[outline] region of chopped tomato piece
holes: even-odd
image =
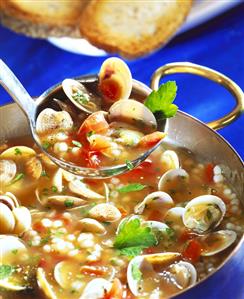
[[[83,274],[93,276],[102,276],[106,274],[107,270],[107,268],[102,266],[88,266],[84,265],[86,266],[82,266],[80,272]]]
[[[145,255],[146,254],[152,254],[157,252],[156,248],[154,247],[150,247],[144,250]]]
[[[44,269],[48,266],[48,262],[45,260],[47,259],[41,258],[38,264],[38,267],[44,268]]]
[[[80,139],[84,138],[84,135],[89,134],[94,134],[92,133],[100,134],[104,134],[108,131],[109,125],[105,118],[104,114],[102,111],[98,111],[98,112],[93,113],[84,121],[79,129],[77,134]]]
[[[118,209],[121,213],[123,219],[125,217],[129,214],[128,213],[123,207],[118,207]]]
[[[118,81],[114,80],[112,77],[113,73],[110,73],[103,79],[99,86],[99,88],[105,100],[107,100],[107,102],[114,102],[120,99],[121,95],[121,86],[120,86]]]
[[[104,299],[122,299],[123,297],[123,287],[119,279],[117,278],[115,278],[112,284],[110,291],[105,295]]]
[[[183,252],[182,254],[184,258],[191,261],[192,262],[197,262],[199,260],[202,250],[201,244],[197,240],[193,239],[191,240],[190,240],[187,246]]]
[[[166,136],[166,133],[161,132],[157,131],[150,134],[146,135],[142,137],[139,143],[139,146],[146,147],[151,147],[155,145],[162,139]]]
[[[207,183],[212,183],[213,181],[214,171],[213,173],[214,165],[211,163],[210,163],[206,165],[205,170],[205,178]]]

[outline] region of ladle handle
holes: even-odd
[[[0,59],[0,83],[4,88],[11,96],[23,111],[31,122],[34,124],[35,120],[36,105],[34,101],[20,82],[14,74],[4,62]]]
[[[186,73],[198,75],[204,77],[217,83],[225,87],[234,97],[236,101],[236,104],[232,111],[223,117],[217,120],[207,123],[210,128],[217,130],[226,126],[231,123],[240,116],[241,112],[243,112],[244,108],[244,94],[240,87],[228,77],[216,71],[206,67],[188,62],[177,62],[173,63],[169,63],[157,69],[154,73],[151,79],[151,88],[156,91],[159,87],[160,79],[165,76],[177,73]]]

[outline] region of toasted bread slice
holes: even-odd
[[[77,29],[81,13],[88,1],[88,0],[46,0],[2,0],[0,6],[0,19],[2,24],[18,32],[37,37],[58,36],[81,36]]]
[[[115,52],[125,57],[132,58],[138,57],[149,53],[165,44],[176,31],[185,19],[192,5],[192,0],[92,0],[88,6],[83,10],[80,25],[80,33],[94,45],[104,49],[109,52]]]

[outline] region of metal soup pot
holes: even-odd
[[[236,101],[236,105],[233,110],[229,114],[218,120],[205,124],[184,112],[178,111],[176,117],[172,118],[168,120],[168,135],[165,141],[178,147],[187,149],[193,153],[201,162],[211,162],[220,165],[224,175],[244,206],[244,167],[243,162],[234,149],[230,146],[226,140],[214,131],[223,127],[231,123],[240,115],[244,108],[244,95],[240,88],[231,80],[222,74],[208,68],[198,65],[186,62],[168,64],[156,70],[152,77],[151,86],[152,89],[158,89],[160,79],[166,75],[178,73],[189,73],[201,76],[209,79],[227,88],[234,97]],[[28,123],[23,112],[16,104],[11,104],[0,107],[0,143],[11,138],[21,137],[27,135],[31,136]],[[218,271],[229,261],[228,264],[217,274],[208,281],[209,284],[215,285],[215,276],[220,282],[224,276],[226,281],[226,271],[228,268],[229,282],[229,287],[233,282],[233,275],[241,271],[241,261],[244,263],[244,246],[242,243],[244,238],[242,237],[238,244],[233,249],[228,256],[217,269],[206,277],[204,281]],[[132,96],[142,102],[151,91],[151,89],[139,81],[133,80],[133,87]],[[63,94],[61,85],[60,83],[46,90],[36,101],[41,101],[56,97],[62,99]],[[203,294],[206,290],[206,284],[198,284],[190,288],[186,289],[182,293],[189,291],[188,295],[181,294],[179,298],[185,298],[192,294],[193,298],[199,297],[199,289],[204,298],[211,298],[207,297],[209,293]],[[87,81],[89,86],[95,89],[97,88],[97,77],[94,75],[75,78]],[[238,298],[233,295],[232,298]],[[242,251],[238,250],[242,247]]]

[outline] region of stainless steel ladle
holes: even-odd
[[[130,170],[126,164],[116,165],[117,166],[103,167],[97,169],[82,167],[67,162],[59,159],[53,156],[43,148],[36,133],[36,120],[38,115],[43,109],[43,102],[46,100],[45,97],[40,97],[38,101],[34,101],[32,97],[28,93],[20,82],[13,73],[4,62],[0,59],[0,83],[5,89],[12,97],[25,114],[28,119],[31,130],[32,135],[35,142],[41,150],[43,152],[56,164],[60,167],[74,174],[87,178],[92,178],[97,179],[109,177],[121,174]],[[161,143],[161,141],[144,153],[137,158],[131,161],[134,168],[141,164]],[[84,83],[91,82],[95,82],[98,78],[95,76],[81,78],[80,82]],[[158,123],[158,131],[165,131],[166,121],[161,122],[163,123]],[[45,106],[48,107],[49,105],[45,101]]]

